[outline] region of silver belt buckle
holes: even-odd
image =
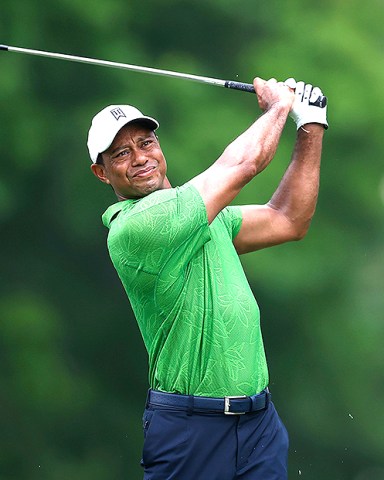
[[[230,410],[231,400],[236,399],[243,399],[248,397],[246,395],[242,395],[240,396],[225,396],[224,399],[224,414],[227,415],[242,415],[246,413],[247,412],[231,412]]]

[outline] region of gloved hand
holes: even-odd
[[[296,82],[294,78],[289,78],[283,83],[286,85],[294,90],[295,90],[295,100],[289,115],[292,117],[296,124],[298,129],[304,125],[310,123],[318,123],[323,125],[326,130],[328,126],[326,117],[327,107],[327,99],[323,95],[321,89],[318,87],[314,87],[310,84],[306,84],[302,81]]]

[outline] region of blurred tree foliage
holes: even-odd
[[[63,0],[59,2],[2,0],[0,26],[2,43],[251,82],[254,76],[284,78],[291,76],[321,85],[329,99],[329,129],[325,138],[321,191],[317,213],[306,240],[245,256],[243,262],[260,306],[274,398],[291,435],[290,478],[353,480],[384,480],[384,392],[383,369],[384,254],[383,83],[383,3],[373,0],[366,9],[357,1],[326,0],[320,3],[243,1],[240,5],[222,0],[189,1],[131,0]],[[0,298],[0,479],[83,480],[139,479],[142,438],[140,418],[147,387],[147,359],[141,339],[122,288],[108,258],[105,243],[107,232],[99,221],[103,210],[115,200],[112,193],[91,175],[85,140],[92,115],[109,103],[132,103],[160,120],[159,136],[169,164],[169,175],[173,184],[182,184],[214,161],[226,145],[261,114],[252,95],[182,81],[2,52],[0,56],[0,142],[3,153],[0,177],[1,271]],[[238,203],[262,203],[268,200],[287,166],[295,134],[294,124],[288,123],[274,163],[239,194]]]

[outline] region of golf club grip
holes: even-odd
[[[225,85],[223,85],[227,88],[240,90],[252,93],[255,93],[255,90],[253,85],[251,84],[233,81],[225,81]]]
[[[253,85],[245,83],[233,81],[226,81],[224,86],[227,88],[240,90],[252,93],[256,93],[255,92]],[[319,96],[315,102],[309,102],[311,106],[312,105],[317,106],[321,108],[324,108],[327,104],[327,97],[325,96]]]

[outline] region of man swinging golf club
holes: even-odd
[[[180,187],[172,187],[166,176],[166,161],[155,132],[160,124],[129,105],[113,105],[105,108],[94,117],[89,133],[88,144],[93,173],[103,182],[112,186],[119,200],[103,214],[103,223],[109,228],[108,245],[111,258],[129,298],[149,356],[149,389],[143,420],[145,438],[142,462],[145,480],[282,480],[287,478],[288,434],[270,399],[267,365],[261,336],[259,310],[240,263],[238,255],[305,237],[314,213],[318,194],[320,162],[324,129],[327,125],[325,102],[315,101],[323,95],[320,88],[290,79],[285,82],[255,78],[253,83],[259,105],[263,113],[246,131],[226,147],[222,155],[203,172]],[[297,126],[297,135],[290,164],[270,201],[265,205],[228,206],[246,184],[268,166],[275,154],[283,128],[290,114]]]

